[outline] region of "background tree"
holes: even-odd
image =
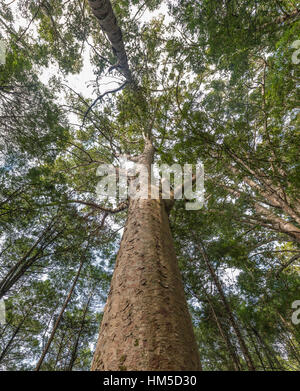
[[[7,309],[7,323],[0,328],[0,364],[3,369],[33,370],[40,357],[77,271],[79,255],[90,240],[84,268],[41,369],[48,370],[89,369],[97,336],[97,324],[101,319],[119,243],[119,233],[125,222],[127,212],[109,213],[117,205],[99,204],[95,198],[96,168],[103,162],[118,165],[118,154],[139,155],[144,149],[143,133],[151,127],[158,163],[196,163],[199,159],[204,163],[206,197],[204,207],[198,212],[185,211],[184,201],[177,201],[170,213],[170,224],[192,318],[203,369],[220,370],[248,370],[247,360],[232,324],[231,315],[237,325],[255,370],[299,370],[299,329],[291,323],[292,302],[299,299],[299,156],[299,116],[297,112],[299,65],[292,63],[292,43],[299,38],[299,8],[296,1],[188,1],[167,2],[111,1],[121,31],[133,82],[124,84],[129,76],[121,72],[115,53],[97,21],[87,1],[16,1],[9,5],[1,0],[0,15],[0,38],[4,38],[8,47],[5,67],[0,64],[0,182],[0,285]],[[82,76],[87,62],[95,70],[90,82],[92,93],[84,94],[72,84],[72,74]],[[201,252],[201,242],[231,311],[230,317]],[[109,89],[118,91],[113,94],[105,94]],[[102,85],[114,81],[112,88]],[[159,16],[159,9],[168,16]]]

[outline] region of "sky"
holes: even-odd
[[[79,74],[73,75],[68,75],[65,79],[64,83],[70,87],[76,92],[81,94],[85,97],[93,100],[97,98],[93,89],[92,82],[96,78],[93,72],[94,66],[92,66],[90,60],[91,48],[87,45],[85,45],[83,59],[83,67]],[[141,13],[139,20],[142,23],[149,23],[154,18],[161,15],[164,15],[164,22],[166,25],[173,20],[170,16],[167,5],[164,2],[156,11],[150,11],[147,9]],[[101,78],[100,93],[116,88],[120,84],[120,80],[108,74]],[[17,1],[12,2],[8,0],[6,4],[11,4],[10,6],[15,16],[16,14],[15,30],[26,28],[28,23],[22,16],[17,7]],[[47,85],[51,76],[60,74],[58,67],[53,64],[40,69],[40,80]],[[235,282],[237,277],[239,274],[239,270],[232,268],[228,268],[220,278],[226,286],[228,286]],[[27,32],[33,37],[38,36],[34,28],[34,23]],[[137,6],[133,6],[131,12],[134,16],[139,8]],[[72,123],[76,122],[75,116],[71,116],[70,120]],[[113,229],[119,229],[120,227],[114,224]],[[60,95],[59,99],[63,100],[63,95]],[[120,229],[120,234],[123,234],[123,229]],[[0,165],[1,163],[1,153],[0,155]]]

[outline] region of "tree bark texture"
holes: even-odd
[[[131,72],[128,65],[128,61],[123,41],[122,34],[120,27],[119,27],[110,2],[109,0],[89,0],[89,4],[94,15],[97,19],[103,32],[105,32],[112,46],[113,51],[117,59],[117,63],[111,68],[118,68],[125,77],[128,82],[132,82],[132,77]]]

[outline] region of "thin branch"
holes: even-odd
[[[280,269],[276,272],[276,276],[278,277],[280,273],[294,262],[300,258],[300,254],[297,254],[293,256],[286,264],[282,265]]]
[[[89,113],[96,104],[97,102],[103,98],[108,94],[113,93],[115,93],[123,89],[128,83],[127,79],[123,84],[115,89],[111,90],[109,90],[105,92],[95,99],[94,101],[89,107],[85,113],[84,116],[81,127],[82,126],[83,126],[86,119]]]

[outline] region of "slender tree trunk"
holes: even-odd
[[[63,347],[64,337],[65,339],[66,332],[63,332],[61,338],[60,342],[58,346],[58,351],[56,357],[55,364],[55,368],[56,368],[59,361],[60,355],[62,351]]]
[[[78,280],[83,264],[84,256],[82,256],[78,270],[73,282],[73,283],[63,305],[59,315],[54,325],[50,336],[43,352],[36,366],[35,371],[39,371],[42,364],[47,353],[49,349],[56,332],[62,318],[64,312],[71,298],[73,292]]]
[[[7,353],[9,349],[9,348],[17,335],[20,330],[21,327],[23,323],[23,320],[15,330],[8,342],[4,349],[1,353],[0,356],[0,363],[1,363]]]
[[[71,358],[67,368],[67,371],[72,371],[72,369],[74,365],[74,363],[77,357],[79,342],[81,336],[84,328],[84,324],[86,317],[87,312],[92,298],[93,292],[90,295],[88,300],[85,306],[79,331],[77,335],[76,340],[71,353]]]
[[[200,246],[196,245],[202,255],[209,272],[213,280],[218,291],[222,301],[224,305],[224,308],[229,318],[231,324],[236,334],[242,351],[249,370],[255,370],[255,367],[248,349],[241,332],[239,326],[236,321],[232,312],[229,304],[226,297],[221,284],[212,266],[211,265],[203,245],[202,246],[202,242]],[[197,238],[194,239],[197,240]]]
[[[264,351],[268,361],[272,370],[281,369],[279,370],[283,369],[276,356],[272,350],[270,349],[268,345],[264,340],[256,328],[252,327],[252,329],[257,338],[257,339],[263,348]],[[277,363],[277,367],[276,369],[276,365]]]
[[[16,328],[12,335],[3,351],[1,352],[0,359],[0,363],[1,363],[7,353],[15,338],[19,332],[22,326],[27,318],[28,315],[30,311],[28,311],[23,318],[19,324]]]
[[[127,56],[124,45],[121,30],[118,24],[112,8],[111,4],[109,0],[89,0],[89,4],[93,13],[101,27],[102,31],[106,33],[107,37],[111,43],[112,47],[114,53],[117,58],[117,63],[110,69],[116,68],[123,74],[128,82],[132,82],[132,76],[128,64]]]
[[[10,269],[0,283],[0,299],[7,294],[10,289],[24,276],[26,272],[35,262],[43,257],[44,251],[63,231],[58,232],[53,236],[54,231],[53,227],[55,223],[54,218],[49,225],[44,231],[34,244],[20,260],[12,267]],[[30,257],[30,255],[36,250],[36,254]],[[37,246],[40,245],[40,247]]]
[[[288,331],[287,331],[283,328],[282,327],[282,332],[281,334],[284,339],[285,339],[289,349],[289,354],[292,355],[295,360],[300,364],[300,362],[299,349],[297,349],[289,335]]]
[[[203,291],[210,307],[217,326],[221,336],[223,339],[228,350],[229,354],[232,359],[232,364],[234,368],[235,371],[240,371],[241,369],[241,365],[234,346],[231,341],[229,336],[227,330],[224,329],[214,308],[214,306],[209,294],[207,292],[204,286],[200,286]],[[193,291],[190,292],[199,300],[200,303],[202,301],[197,294]]]
[[[160,199],[129,199],[129,205],[128,216],[116,262],[110,290],[104,312],[97,344],[92,365],[92,370],[201,370],[199,355],[178,266],[169,225],[169,221],[164,200]],[[147,140],[144,152],[139,159],[139,163],[145,164],[149,168],[153,160],[154,148]]]
[[[257,346],[253,335],[251,329],[247,329],[247,333],[258,358],[262,366],[262,368],[265,372],[266,368],[263,359],[262,355],[261,355],[259,350]]]

